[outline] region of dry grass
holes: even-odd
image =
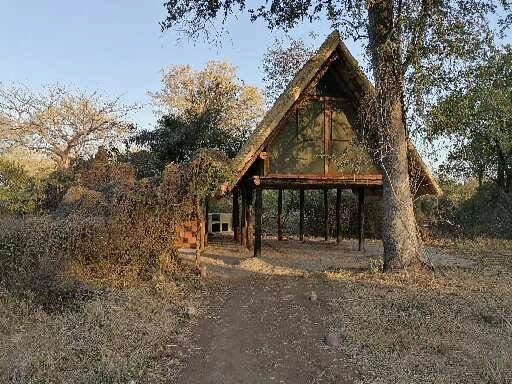
[[[104,383],[159,383],[172,382],[183,363],[186,352],[189,348],[188,335],[190,325],[195,321],[188,316],[186,309],[190,304],[199,305],[199,282],[189,266],[184,265],[169,252],[164,232],[150,234],[142,242],[138,235],[142,232],[156,228],[156,224],[141,228],[127,224],[107,225],[103,219],[90,217],[58,219],[48,216],[3,221],[0,233],[0,377],[0,383]],[[153,239],[152,246],[144,246]]]
[[[286,277],[276,275],[274,279],[294,279],[297,271],[302,271],[305,277],[297,283],[297,291],[305,293],[312,289],[318,290],[320,303],[318,317],[326,328],[341,335],[343,341],[338,357],[352,367],[355,383],[512,383],[512,242],[480,239],[461,242],[439,242],[429,251],[437,251],[438,263],[432,272],[424,271],[388,275],[378,271],[378,256],[379,244],[370,244],[369,251],[365,255],[352,251],[354,243],[346,243],[340,249],[333,245],[314,242],[305,245],[292,242],[279,244],[269,239],[264,243],[262,261],[252,270],[265,285],[270,265],[280,271],[285,267],[293,272]],[[217,261],[224,260],[226,268],[237,269],[236,248],[225,244],[213,247],[208,257]],[[280,287],[277,282],[271,290],[279,294]],[[277,302],[271,305],[278,306],[285,304]],[[250,284],[254,284],[254,275]]]
[[[172,382],[183,362],[183,352],[190,321],[180,306],[166,302],[148,289],[132,289],[120,292],[95,292],[91,298],[80,302],[78,310],[59,313],[49,313],[31,302],[14,296],[4,290],[0,290],[0,343],[2,350],[0,357],[0,383],[114,383],[147,382],[155,383]]]
[[[472,260],[474,264],[469,268],[439,267],[433,272],[387,275],[377,272],[354,273],[344,270],[326,273],[327,280],[342,293],[339,298],[331,300],[330,320],[333,328],[346,337],[343,351],[360,373],[360,383],[454,383],[512,383],[512,257],[510,244],[501,243],[491,247],[488,242],[476,241],[443,248],[445,252]]]

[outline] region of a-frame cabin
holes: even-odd
[[[361,142],[365,128],[359,117],[362,97],[374,88],[342,41],[338,32],[333,32],[297,74],[263,119],[235,159],[236,179],[229,189],[233,195],[233,226],[236,239],[249,249],[254,248],[254,255],[259,256],[261,252],[262,189],[278,189],[278,239],[282,238],[281,212],[282,208],[282,189],[298,189],[300,193],[300,213],[299,236],[303,239],[304,208],[304,189],[323,189],[325,203],[328,189],[336,189],[336,237],[339,242],[341,190],[349,188],[359,195],[359,249],[363,246],[363,206],[365,193],[381,193],[382,173],[379,166]],[[442,194],[440,188],[414,148],[409,143],[409,167],[414,194]],[[327,239],[327,212],[325,209],[326,225],[325,235]],[[241,196],[241,213],[239,198]]]

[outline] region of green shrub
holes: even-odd
[[[33,177],[29,176],[23,167],[14,162],[6,160],[0,158],[0,214],[23,214],[35,211],[37,207],[41,192],[39,182]]]
[[[419,200],[416,205],[420,225],[434,237],[466,238],[473,239],[483,237],[506,239],[512,239],[512,193],[506,193],[493,183],[486,183],[481,186],[474,182],[458,183],[453,180],[442,180],[442,187],[444,194],[440,198],[426,197]]]

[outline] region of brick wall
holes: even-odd
[[[198,242],[196,238],[197,229],[199,224],[197,220],[190,220],[184,222],[179,229],[177,238],[174,244],[178,249],[195,249]]]

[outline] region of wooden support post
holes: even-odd
[[[278,198],[277,207],[278,211],[277,216],[277,225],[278,241],[282,241],[283,239],[282,215],[283,201],[283,193],[282,189],[278,189]]]
[[[198,200],[196,203],[196,211],[197,221],[198,225],[196,235],[196,250],[203,250],[205,245],[205,217],[204,212],[205,202],[202,200]],[[196,261],[198,260],[196,256]]]
[[[254,208],[255,221],[254,234],[254,257],[261,257],[262,231],[262,191],[261,187],[256,189],[256,194]]]
[[[241,194],[242,209],[241,214],[241,231],[240,242],[243,248],[247,248],[247,194],[246,187],[242,185]]]
[[[300,215],[299,222],[299,240],[302,241],[304,240],[304,189],[300,187],[299,194],[299,217]]]
[[[232,221],[233,235],[235,242],[240,240],[240,223],[239,208],[240,210],[239,203],[239,190],[240,189],[236,188],[233,190],[233,194],[232,215]]]
[[[246,243],[246,247],[249,251],[253,249],[254,241],[255,214],[254,209],[254,195],[252,186],[248,186],[247,191],[247,197],[246,202],[247,200],[246,217],[246,237],[247,235]]]
[[[336,191],[336,204],[335,208],[336,212],[335,211],[336,219],[336,244],[340,244],[341,221],[341,188],[337,188]]]
[[[360,188],[358,191],[358,206],[359,228],[358,250],[363,252],[364,248],[364,223],[365,225],[364,206],[365,192],[364,188]]]
[[[204,237],[204,246],[205,248],[208,244],[209,223],[209,201],[207,198],[205,201],[205,218]]]
[[[328,234],[329,229],[328,222],[328,190],[324,188],[323,193],[323,197],[324,223],[324,240],[327,241],[329,233]]]

